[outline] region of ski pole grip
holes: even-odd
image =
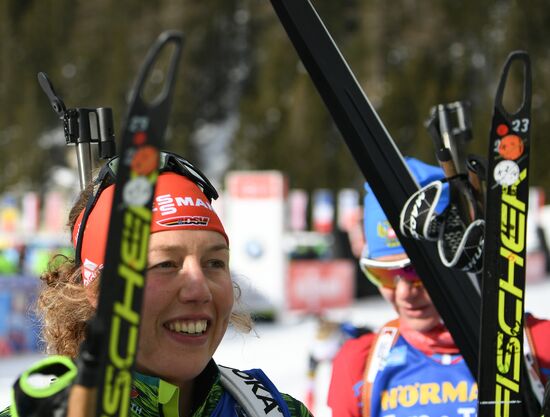
[[[477,173],[469,170],[468,173],[468,182],[470,183],[472,190],[477,206],[479,217],[484,216],[485,196],[483,185],[479,176]]]
[[[476,207],[474,207],[474,204],[468,196],[468,191],[461,180],[451,183],[451,181],[455,180],[459,174],[451,154],[449,148],[444,147],[437,150],[437,158],[440,166],[443,170],[446,178],[449,180],[451,189],[451,199],[457,206],[459,210],[461,218],[465,225],[468,225],[471,221],[475,220]]]
[[[475,198],[478,203],[478,204],[483,205],[483,190],[481,181],[477,173],[471,172],[473,171],[468,171],[468,180],[473,190]]]
[[[452,156],[448,148],[442,148],[437,151],[437,158],[440,166],[443,170],[445,174],[446,178],[452,178],[456,176],[457,172],[456,167],[452,158]]]
[[[65,356],[51,355],[37,362],[23,372],[13,385],[12,392],[11,414],[15,416],[26,417],[65,415],[69,393],[77,374],[77,368],[71,359]]]

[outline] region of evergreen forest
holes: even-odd
[[[126,110],[127,95],[148,48],[162,31],[173,28],[185,33],[185,44],[165,146],[195,162],[219,184],[228,170],[275,169],[286,172],[291,186],[307,189],[361,187],[362,176],[281,25],[268,0],[93,0],[2,0],[0,6],[0,192],[22,189],[41,190],[48,185],[54,168],[69,165],[73,149],[67,149],[60,122],[36,80],[38,71],[45,71],[68,107],[113,107],[117,136]],[[435,162],[433,146],[424,124],[433,105],[458,100],[471,101],[473,136],[468,152],[486,153],[495,93],[502,66],[511,50],[528,50],[533,67],[531,184],[550,190],[550,170],[546,170],[546,155],[550,155],[550,144],[544,132],[550,130],[550,46],[550,6],[546,0],[337,0],[312,0],[373,106],[403,154]]]

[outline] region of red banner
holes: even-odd
[[[355,284],[355,266],[352,260],[342,259],[338,260],[295,260],[290,262],[289,269],[287,291],[288,308],[292,310],[304,310],[318,312],[328,308],[332,308],[349,306],[353,300]]]

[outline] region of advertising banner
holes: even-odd
[[[226,191],[224,197],[223,220],[230,237],[232,273],[237,275],[240,281],[248,281],[253,289],[261,294],[268,302],[264,309],[279,312],[284,308],[284,284],[286,273],[287,258],[283,244],[283,237],[285,226],[285,208],[287,193],[286,179],[280,171],[233,171],[226,176]]]
[[[337,308],[349,306],[353,300],[354,292],[355,266],[352,260],[341,259],[333,260],[295,260],[290,262],[289,268],[287,292],[288,298],[288,308],[292,310],[304,310],[317,313],[329,308]]]

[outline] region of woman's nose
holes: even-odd
[[[180,287],[178,296],[181,302],[188,303],[206,303],[212,300],[212,294],[208,282],[208,278],[206,277],[199,261],[195,259],[187,259],[184,263],[183,267],[179,274]]]
[[[397,289],[405,296],[413,296],[419,293],[423,288],[421,280],[414,281],[403,279],[398,279],[396,283]]]

